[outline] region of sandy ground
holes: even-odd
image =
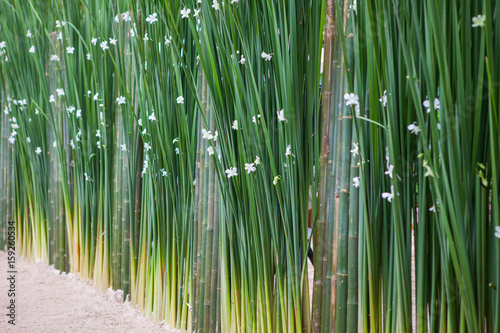
[[[91,286],[71,275],[60,275],[51,267],[41,264],[30,263],[17,259],[16,264],[17,268],[15,292],[16,319],[15,326],[8,324],[7,309],[9,298],[7,294],[9,289],[7,256],[5,252],[0,251],[0,332],[122,332],[176,332],[168,329],[162,324],[152,322],[128,303],[122,303],[117,301],[113,293],[104,294]]]

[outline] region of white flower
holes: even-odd
[[[283,109],[279,111],[277,111],[277,116],[279,121],[282,122],[286,121],[286,118],[284,116],[284,111]]]
[[[199,17],[199,13],[201,12],[201,9],[194,9],[194,15],[192,16],[197,17]]]
[[[74,141],[72,138],[70,141],[70,145],[74,151],[76,148],[76,147],[74,143]]]
[[[417,134],[421,131],[420,129],[417,125],[415,121],[414,123],[407,126],[408,130],[410,130],[412,134],[419,135]]]
[[[117,41],[117,39],[109,38],[109,40],[110,44],[115,45],[116,45]]]
[[[267,61],[271,61],[272,57],[272,54],[268,54],[263,51],[262,50],[261,56],[263,59]]]
[[[256,171],[256,169],[254,165],[254,163],[245,163],[245,168],[248,174],[252,172]]]
[[[149,143],[145,143],[144,145],[144,149],[146,152],[150,150],[152,148],[150,144]]]
[[[154,13],[150,15],[146,20],[148,23],[152,24],[158,20],[157,17],[157,13]]]
[[[244,65],[246,61],[246,60],[243,55],[241,55],[241,59],[240,59],[239,63]]]
[[[423,167],[424,167],[426,171],[424,173],[424,177],[428,177],[429,176],[434,177],[434,174],[432,170],[428,164],[428,161],[425,159],[423,162]]]
[[[51,55],[51,56],[50,60],[52,61],[59,62],[60,60],[59,56],[55,55]]]
[[[157,121],[156,117],[155,116],[154,112],[152,112],[152,114],[147,118],[151,121]]]
[[[393,171],[394,167],[393,165],[389,165],[388,168],[388,170],[383,174],[389,175],[390,178],[393,178]]]
[[[67,47],[66,50],[67,53],[70,54],[74,54],[74,52],[75,48],[73,47]]]
[[[217,0],[213,0],[213,4],[212,7],[216,10],[220,10],[220,6]]]
[[[126,98],[123,96],[118,96],[120,97],[116,98],[116,102],[120,105],[125,104],[126,102]]]
[[[256,115],[258,116],[253,116],[252,118],[252,122],[257,123],[257,119],[260,119],[260,114]]]
[[[236,3],[240,2],[238,1],[240,0],[231,0],[231,4]]]
[[[125,144],[121,144],[120,147],[122,151],[127,151],[126,145]]]
[[[55,103],[56,101],[54,95],[50,95],[49,99],[49,103]]]
[[[76,109],[73,105],[70,106],[66,108],[66,109],[68,113],[72,114]]]
[[[485,15],[477,15],[477,16],[472,18],[472,27],[484,27],[485,23],[486,17]]]
[[[208,147],[207,150],[209,155],[213,155],[214,154],[214,150],[212,146]]]
[[[201,136],[202,134],[203,139],[211,140],[215,137],[212,135],[212,131],[207,131],[207,130],[203,128],[201,131]]]
[[[119,23],[119,15],[117,14],[114,19],[116,23]]]
[[[6,43],[7,42],[3,41],[1,42],[0,43],[0,49],[2,49],[6,48]]]
[[[181,15],[181,18],[189,18],[189,15],[191,11],[191,9],[185,8],[184,8],[180,11]]]
[[[65,94],[64,89],[62,88],[57,88],[56,91],[57,95],[60,96],[64,96]]]
[[[92,60],[92,55],[89,53],[86,54],[86,59],[88,60]]]
[[[384,90],[383,95],[379,100],[381,103],[382,101],[383,106],[386,107],[387,103],[387,92],[388,91]]]
[[[160,170],[162,174],[162,177],[168,177],[168,175],[165,169],[163,168]]]
[[[130,22],[132,19],[128,11],[123,13],[122,14],[122,20],[128,22]]]
[[[178,156],[180,152],[179,153],[179,148],[175,148],[175,151]]]
[[[36,154],[40,155],[42,152],[42,151],[41,147],[37,147],[35,151]]]
[[[93,96],[93,100],[96,101],[98,100],[98,97],[99,93],[97,93]]]
[[[96,130],[96,137],[101,137],[100,130],[98,130],[100,129]]]
[[[29,53],[35,53],[35,46],[31,46],[30,50],[29,48]]]
[[[28,30],[26,36],[26,37],[31,38],[32,38],[32,35],[30,30]]]
[[[135,37],[136,34],[135,33],[134,29],[130,29],[130,31],[129,32],[131,37]]]
[[[138,125],[142,127],[142,119],[139,119],[138,121]]]
[[[256,156],[256,158],[254,162],[255,165],[260,165],[261,164],[261,160],[259,156]]]
[[[56,27],[59,28],[63,28],[61,27],[66,25],[66,22],[62,21],[56,20]]]
[[[95,46],[97,43],[98,39],[94,37],[91,39],[91,43]]]
[[[81,117],[81,109],[77,109],[79,110],[76,110],[76,117],[77,119]]]
[[[12,129],[18,129],[19,127],[20,126],[16,123],[12,123],[14,124],[11,124]]]
[[[15,137],[11,136],[10,135],[8,140],[10,144],[14,144],[15,142]]]
[[[291,155],[292,156],[294,156],[291,151],[291,145],[288,145],[286,149],[285,156],[287,157]]]
[[[53,141],[53,146],[54,148],[57,147],[57,141]]]
[[[236,120],[234,120],[232,124],[232,129],[234,130],[238,130],[238,121]]]
[[[437,211],[436,210],[434,205],[430,207],[429,210],[429,211],[433,212]]]
[[[357,15],[357,5],[356,0],[353,0],[352,5],[349,6],[349,9],[352,9]]]
[[[147,41],[151,39],[149,38],[147,33],[145,33],[145,35],[143,39],[145,41]]]
[[[184,104],[184,100],[183,96],[179,96],[176,100],[178,104]]]
[[[359,143],[353,142],[353,144],[354,148],[351,150],[349,151],[353,154],[354,158],[356,155],[359,155]]]
[[[353,186],[357,188],[359,188],[360,184],[359,179],[360,181],[359,177],[354,177],[353,180]]]
[[[144,159],[144,164],[142,174],[145,174],[147,169],[149,165],[149,162],[147,158],[145,161]]]
[[[238,175],[237,170],[237,168],[236,167],[232,167],[226,170],[225,171],[226,175],[227,173],[227,178],[230,178]]]
[[[164,38],[165,40],[164,44],[165,42],[165,45],[169,45],[171,43],[171,39],[169,39],[165,36]]]
[[[352,105],[359,105],[359,99],[358,95],[357,95],[353,93],[346,93],[344,96],[345,101],[347,106]]]
[[[29,144],[31,141],[30,137],[27,137],[26,140]]]
[[[275,176],[273,180],[273,185],[277,185],[278,182],[281,181],[281,176],[277,175],[279,176]]]
[[[88,176],[86,172],[84,172],[85,180],[88,181],[92,181],[92,179]]]
[[[426,112],[429,113],[431,112],[430,103],[430,101],[428,100],[424,100],[423,105],[426,108]],[[438,98],[435,98],[434,101],[434,108],[435,110],[439,110],[440,108],[440,102]]]
[[[387,202],[392,202],[392,200],[394,197],[393,187],[391,184],[391,191],[390,193],[386,192],[383,192],[382,194],[382,198],[386,199],[389,201]]]
[[[108,49],[109,49],[108,42],[106,41],[104,41],[100,43],[100,46],[102,49],[104,51]]]
[[[496,226],[495,229],[495,231],[494,236],[498,238],[500,238],[500,226]]]

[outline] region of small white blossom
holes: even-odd
[[[389,201],[387,202],[392,202],[392,200],[394,197],[393,187],[391,184],[391,190],[390,194],[389,192],[383,192],[382,194],[382,198],[386,199]]]
[[[206,129],[202,129],[202,135],[203,139],[212,140],[214,138],[212,134],[211,135],[211,131],[207,131]]]
[[[2,49],[6,48],[6,43],[7,42],[3,41],[1,42],[0,43],[0,49]]]
[[[67,47],[66,50],[67,53],[70,54],[74,54],[74,52],[75,48],[73,47]]]
[[[74,143],[74,141],[72,138],[70,141],[70,145],[74,151],[76,148],[76,147]]]
[[[282,109],[279,111],[277,111],[277,116],[279,121],[282,122],[287,121],[285,117],[284,116],[284,110]]]
[[[347,106],[352,105],[359,105],[359,98],[356,94],[352,93],[346,93],[344,96],[345,101]]]
[[[197,17],[199,17],[199,13],[201,12],[201,9],[194,9],[194,15],[192,16]]]
[[[96,137],[101,137],[100,130],[98,130],[100,129],[96,130]]]
[[[360,180],[359,177],[354,177],[353,180],[353,186],[357,188],[359,188],[360,184]]]
[[[142,127],[142,119],[139,119],[138,121],[138,125]]]
[[[227,178],[230,178],[238,175],[237,170],[237,168],[236,167],[232,167],[226,170],[225,171],[226,175],[227,173]]]
[[[408,130],[410,130],[412,134],[419,135],[417,134],[421,131],[420,129],[417,125],[416,122],[413,123],[407,126]]]
[[[14,144],[15,142],[15,137],[13,136],[9,136],[9,139],[8,140],[10,144]]]
[[[176,100],[178,104],[184,104],[184,100],[183,96],[178,96]]]
[[[277,185],[278,182],[281,181],[281,176],[277,175],[279,176],[275,176],[273,180],[273,185]]]
[[[57,88],[56,91],[57,95],[60,96],[64,96],[65,94],[65,92],[63,88]]]
[[[93,96],[93,100],[96,101],[98,100],[99,93],[97,93]]]
[[[98,39],[94,37],[91,39],[91,43],[95,46],[97,43]]]
[[[356,155],[359,155],[359,143],[353,142],[353,144],[354,148],[351,150],[349,151],[353,154],[354,158]]]
[[[35,53],[35,46],[31,46],[29,50],[29,53]]]
[[[81,109],[77,109],[79,110],[76,110],[76,117],[77,119],[81,117]]]
[[[29,144],[31,141],[30,137],[27,137],[26,140]]]
[[[35,151],[36,154],[40,155],[42,152],[42,151],[41,147],[37,147]]]
[[[286,157],[290,156],[294,156],[291,151],[291,145],[288,145],[286,149],[285,155]]]
[[[85,180],[90,182],[91,181],[93,180],[88,176],[89,175],[85,172],[84,172]]]
[[[436,212],[435,206],[434,205],[430,207],[429,210],[429,211],[434,212]]]
[[[379,100],[383,105],[383,107],[386,107],[387,103],[387,92],[388,91],[384,90],[383,95]]]
[[[389,165],[388,168],[387,172],[386,170],[384,174],[389,175],[390,178],[393,178],[393,171],[394,167],[393,165]]]
[[[472,18],[472,27],[478,27],[482,28],[485,26],[486,16],[484,15],[477,15],[477,16]]]
[[[176,150],[175,151],[178,156],[180,152],[178,147],[174,149]]]
[[[349,9],[352,9],[357,15],[357,2],[358,1],[354,0],[353,1],[351,5],[349,5]]]
[[[234,120],[232,124],[232,129],[234,130],[238,130],[238,121],[236,120]]]
[[[53,141],[53,144],[52,145],[54,148],[57,147],[57,141]]]
[[[126,145],[125,144],[121,144],[120,147],[122,151],[127,151]]]
[[[236,3],[240,2],[238,1],[240,0],[231,0],[231,4]]]
[[[261,56],[265,61],[271,61],[272,57],[272,54],[267,54],[266,52],[262,51]]]
[[[184,8],[180,11],[181,15],[181,18],[189,18],[189,15],[191,11],[191,9],[185,8]]]
[[[243,65],[245,64],[246,60],[242,54],[239,62],[239,63]]]
[[[117,44],[117,39],[111,38],[109,38],[109,40],[110,44],[115,45]]]
[[[126,98],[123,96],[118,96],[120,97],[116,98],[116,102],[120,105],[125,104],[126,102]]]
[[[70,114],[71,114],[77,109],[72,105],[68,107],[67,106],[66,111]]]
[[[252,172],[256,171],[256,166],[255,168],[254,163],[245,163],[245,168],[248,174],[250,174]]]
[[[28,30],[26,36],[26,37],[31,38],[32,38],[32,34],[30,30]]]
[[[56,101],[54,95],[50,95],[49,99],[49,103],[55,103]]]
[[[51,56],[50,60],[55,62],[59,62],[60,60],[59,56],[55,55],[51,55]]]
[[[86,54],[86,59],[88,60],[92,60],[92,55],[89,53]]]
[[[496,226],[495,229],[495,231],[494,236],[498,238],[500,238],[500,226]]]
[[[150,144],[149,143],[145,143],[144,145],[144,149],[146,152],[150,150],[152,148]]]
[[[157,13],[152,13],[154,14],[149,15],[147,19],[146,17],[146,21],[151,24],[152,24],[158,20],[157,17]]]
[[[165,42],[165,45],[167,45],[171,44],[171,39],[169,39],[165,36],[164,38],[165,40],[164,44]]]
[[[156,116],[155,118],[155,114],[153,111],[152,114],[147,118],[151,121],[157,121]]]
[[[220,10],[220,6],[217,0],[213,0],[213,4],[212,7],[216,10]]]
[[[430,101],[428,100],[424,100],[423,105],[426,109],[426,112],[429,113],[431,112],[430,103]],[[439,110],[440,108],[440,101],[437,97],[436,99],[435,97],[433,105],[435,110]]]
[[[259,156],[256,156],[256,158],[254,162],[255,165],[260,165],[261,164],[261,160]]]
[[[160,170],[162,174],[162,177],[168,177],[168,175],[167,171],[163,168]]]
[[[123,13],[122,14],[122,20],[126,22],[130,22],[132,19],[128,11]]]
[[[100,43],[100,46],[102,49],[104,51],[108,49],[109,49],[108,42],[106,41],[104,41]]]
[[[208,147],[207,150],[209,155],[213,155],[214,154],[214,150],[212,146]]]
[[[214,142],[215,140],[216,142],[218,137],[218,133],[216,130],[213,137]]]

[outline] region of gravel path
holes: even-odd
[[[10,299],[7,294],[9,290],[7,254],[0,250],[0,332],[127,332],[177,332],[173,330],[168,330],[163,324],[155,323],[148,319],[128,303],[118,302],[114,293],[104,294],[72,275],[61,275],[52,267],[37,263],[29,263],[20,259],[16,260],[15,303],[16,313],[15,326],[8,324],[9,317],[7,316]]]

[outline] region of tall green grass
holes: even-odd
[[[4,0],[0,2],[0,124],[1,138],[0,215],[16,222],[18,253],[30,260],[40,260],[63,271],[75,272],[101,290],[118,289],[145,314],[170,326],[197,332],[330,332],[498,331],[500,314],[498,298],[500,241],[495,235],[500,224],[498,167],[500,163],[498,102],[500,24],[496,18],[498,5],[490,1],[319,1],[101,1],[85,0],[69,2]],[[315,272],[309,277],[306,254],[312,242]],[[313,238],[307,238],[309,203],[312,207]],[[5,247],[5,222],[1,222],[0,247]]]

